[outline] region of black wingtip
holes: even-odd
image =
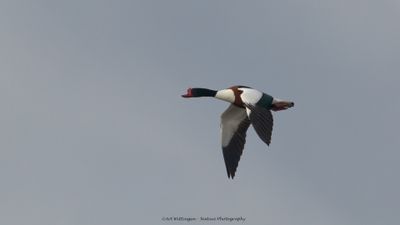
[[[235,173],[235,172],[232,173],[227,170],[227,173],[228,179],[234,179]]]

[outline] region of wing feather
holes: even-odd
[[[248,115],[253,126],[260,139],[268,145],[271,143],[271,139],[273,126],[273,117],[271,111],[265,108],[248,104],[249,105],[246,105]]]
[[[241,156],[243,151],[246,140],[246,132],[250,124],[250,121],[247,116],[245,108],[242,108],[231,104],[225,112],[221,116],[221,129],[222,149],[228,177],[233,179]]]

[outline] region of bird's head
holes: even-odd
[[[216,95],[217,91],[209,89],[203,88],[188,88],[186,94],[182,95],[181,96],[185,98],[200,97],[214,97]]]

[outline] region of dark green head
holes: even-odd
[[[203,88],[188,88],[187,91],[188,92],[184,95],[181,96],[185,98],[198,97],[214,97],[216,95],[217,91],[209,89]]]

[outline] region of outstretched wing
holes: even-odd
[[[270,145],[273,126],[273,117],[271,111],[265,108],[248,104],[246,106],[246,110],[249,118],[250,118],[251,123],[259,137],[268,145]]]
[[[247,116],[245,108],[242,108],[232,104],[224,112],[221,116],[221,131],[222,149],[228,177],[233,179],[245,144],[246,132],[250,124],[250,121]]]

